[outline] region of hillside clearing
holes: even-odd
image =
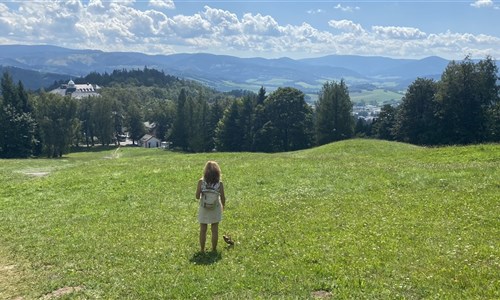
[[[60,160],[1,160],[0,179],[0,298],[36,299],[64,293],[61,297],[119,299],[159,299],[312,298],[322,295],[335,299],[352,298],[489,298],[500,298],[500,199],[500,145],[481,145],[465,147],[423,148],[400,143],[366,140],[351,140],[302,151],[274,154],[230,153],[183,154],[151,149],[129,148],[88,153],[73,153]],[[195,186],[205,162],[210,159],[218,161],[222,169],[228,202],[220,233],[229,233],[237,243],[234,247],[224,246],[221,239],[218,253],[200,257],[198,253],[198,226],[196,216]],[[30,172],[47,172],[46,176],[31,176]]]

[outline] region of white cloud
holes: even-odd
[[[470,4],[470,5],[477,8],[489,7],[493,7],[493,1],[491,0],[477,0]]]
[[[174,34],[181,38],[193,38],[197,36],[202,36],[211,32],[212,28],[211,24],[206,20],[199,14],[196,14],[192,16],[177,15],[167,22],[170,28]]]
[[[426,37],[426,33],[419,30],[420,29],[409,27],[405,27],[385,26],[387,27],[381,26],[372,26],[373,32],[386,38],[403,39],[420,39]]]
[[[356,32],[364,32],[364,31],[363,27],[359,24],[357,24],[349,20],[331,20],[327,23],[333,28],[345,31]]]
[[[95,14],[101,14],[106,12],[106,8],[101,0],[90,0],[88,5],[87,8],[87,12],[91,12]]]
[[[157,7],[159,8],[174,9],[175,7],[173,0],[150,0],[149,2],[149,6]]]
[[[9,10],[9,9],[5,4],[1,3],[0,4],[0,14],[3,14],[8,12]]]
[[[253,15],[248,13],[243,16],[243,18],[241,22],[242,26],[242,33],[260,35],[258,34],[273,36],[277,36],[281,34],[282,30],[279,25],[272,17],[268,16],[263,16],[259,14]]]
[[[107,1],[105,0],[105,2],[108,2],[117,4],[127,6],[131,6],[137,1],[133,0],[107,0]]]
[[[312,15],[319,14],[324,12],[325,11],[321,9],[318,9],[314,10],[308,10],[307,13]]]
[[[376,55],[396,57],[422,57],[432,55],[438,55],[447,58],[459,59],[468,54],[476,55],[484,57],[485,53],[500,58],[500,38],[486,35],[454,32],[428,33],[413,27],[373,26],[365,28],[360,23],[356,23],[351,20],[329,20],[329,29],[321,29],[308,23],[296,24],[280,24],[273,16],[249,13],[239,16],[231,11],[205,6],[202,11],[188,15],[176,14],[165,14],[162,9],[144,5],[136,5],[133,1],[85,0],[70,0],[68,1],[18,2],[10,7],[8,3],[0,3],[0,32],[4,33],[0,38],[0,44],[51,44],[74,48],[89,48],[107,51],[138,51],[148,53],[196,52],[201,51],[248,56],[258,56],[279,57],[283,56],[304,57],[312,55],[343,54]]]
[[[237,15],[228,11],[220,9],[215,9],[205,5],[205,10],[202,14],[205,20],[210,23],[214,33],[226,35],[232,35],[241,33],[241,25]]]
[[[342,4],[337,4],[334,8],[338,10],[340,10],[344,12],[353,12],[355,10],[360,10],[360,7],[356,6],[357,7],[345,6],[340,5]]]

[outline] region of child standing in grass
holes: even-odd
[[[222,214],[225,204],[225,200],[224,187],[221,181],[221,171],[219,165],[214,161],[208,161],[205,165],[202,178],[198,182],[196,192],[196,199],[199,199],[198,220],[200,224],[200,232],[199,239],[201,252],[205,252],[205,247],[208,225],[211,224],[212,242],[212,251],[216,251],[218,239],[218,225],[222,218]],[[216,197],[213,205],[205,203],[205,200],[211,197]]]

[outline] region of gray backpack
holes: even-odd
[[[203,208],[211,210],[218,206],[219,198],[220,193],[215,190],[211,189],[204,189],[203,191],[202,189],[201,201],[201,205]]]

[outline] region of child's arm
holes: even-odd
[[[222,205],[224,208],[226,200],[224,192],[224,187],[222,181],[220,184],[220,196]]]
[[[196,196],[195,194],[196,199],[200,199],[201,194],[201,190],[202,180],[201,178],[198,182],[196,192]]]

